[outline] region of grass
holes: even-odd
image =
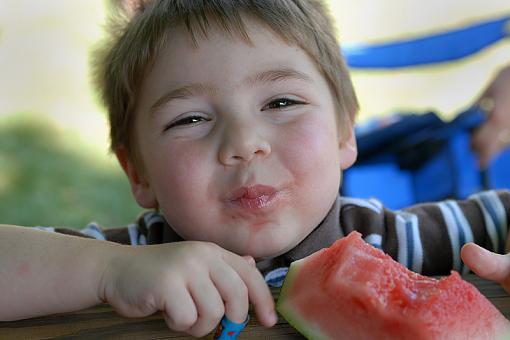
[[[103,110],[98,104],[90,83],[90,53],[92,48],[102,36],[102,26],[106,19],[106,0],[45,0],[41,2],[26,0],[8,0],[0,2],[0,117],[0,223],[30,226],[38,225],[80,228],[93,220],[104,226],[122,226],[132,222],[141,210],[132,199],[128,183],[113,157],[107,155],[107,133]]]
[[[140,210],[133,201],[127,180],[115,163],[113,157],[98,157],[96,151],[84,143],[72,133],[58,127],[49,120],[38,116],[26,114],[17,115],[13,118],[0,120],[0,223],[4,223],[29,226],[38,225],[80,228],[92,221],[96,221],[105,227],[120,226],[133,222]]]

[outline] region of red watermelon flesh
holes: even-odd
[[[414,273],[381,251],[366,243],[358,232],[351,232],[348,236],[335,242],[330,248],[323,249],[303,259],[292,263],[278,299],[277,308],[284,318],[304,335],[311,339],[482,339],[499,339],[510,338],[510,322],[472,285],[461,278],[455,271],[449,276],[439,280]]]

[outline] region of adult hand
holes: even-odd
[[[480,105],[487,113],[487,120],[478,129],[474,131],[472,138],[472,148],[478,154],[480,167],[485,168],[489,165],[492,159],[496,156],[504,149],[510,145],[510,66],[506,66],[497,76],[478,101]]]

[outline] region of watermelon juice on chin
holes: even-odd
[[[439,280],[412,272],[379,249],[374,248],[363,240],[358,232],[353,231],[348,236],[337,241],[329,248],[324,249],[291,264],[277,303],[277,309],[288,322],[309,339],[410,339],[415,340],[428,339],[510,339],[510,322],[472,285],[461,278],[457,272]]]

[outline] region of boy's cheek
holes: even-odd
[[[157,195],[160,200],[174,200],[177,206],[182,200],[184,205],[185,201],[198,194],[197,189],[204,185],[201,182],[207,178],[208,168],[201,158],[192,150],[188,149],[186,150],[179,150],[169,149],[163,154],[154,154],[152,157],[153,160],[152,169],[153,174],[151,184]]]
[[[335,166],[338,170],[338,152],[339,148],[335,131],[323,124],[313,123],[308,126],[303,127],[284,136],[285,140],[279,143],[277,147],[282,148],[282,154],[286,162],[288,167],[296,169],[310,170],[317,171],[319,165]]]

